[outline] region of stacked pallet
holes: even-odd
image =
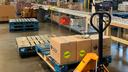
[[[33,18],[22,18],[20,19],[10,19],[9,22],[9,30],[10,32],[19,31],[38,31],[39,29],[39,21],[37,19]]]
[[[123,12],[121,13],[114,13],[113,16],[124,18],[128,18],[128,13],[127,12]]]

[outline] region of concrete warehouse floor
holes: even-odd
[[[0,24],[0,72],[51,72],[49,67],[37,56],[36,57],[32,57],[24,59],[21,59],[18,55],[18,51],[16,45],[15,38],[18,37],[31,35],[46,34],[50,34],[63,35],[67,35],[76,34],[71,32],[70,32],[64,28],[65,29],[59,28],[58,27],[58,26],[53,24],[47,23],[42,23],[40,27],[40,30],[37,32],[18,32],[10,33],[8,28],[8,24]],[[119,48],[119,49],[115,46],[114,48],[114,45],[111,49],[113,60],[109,67],[109,71],[112,72],[128,72],[128,50],[126,47],[124,51],[123,48]]]

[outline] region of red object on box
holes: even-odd
[[[64,16],[60,18],[59,23],[59,24],[64,25],[69,25],[70,23],[70,18],[66,16]]]

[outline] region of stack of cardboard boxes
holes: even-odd
[[[37,15],[37,14],[36,10],[35,10],[30,7],[24,7],[21,13],[21,16],[24,17],[36,17]]]
[[[26,2],[26,0],[25,1],[21,0],[15,2],[18,2],[16,4],[17,14],[20,15],[22,10],[23,10],[24,7],[31,7],[32,6],[31,3]]]
[[[57,37],[51,38],[51,40],[50,41],[52,46],[50,50],[50,54],[51,56],[55,61],[61,65],[66,64],[73,63],[81,61],[84,56],[88,53],[90,52],[94,52],[94,53],[98,54],[98,37],[97,35],[93,35],[88,38],[84,38],[80,35],[74,35],[72,36],[67,36]],[[104,46],[103,50],[104,52],[104,56],[108,56],[109,55],[110,57],[110,38],[108,36],[104,36]]]
[[[30,11],[29,13],[30,9],[29,7],[27,7],[23,8],[23,10],[21,12],[21,16],[24,17],[30,17]]]

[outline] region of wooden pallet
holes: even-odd
[[[21,37],[17,37],[16,39],[16,43],[18,48],[30,48],[35,46],[36,45],[45,43],[49,43],[49,38],[54,35],[37,35],[35,36],[31,36]]]
[[[50,50],[46,50],[51,48],[47,48],[47,47],[45,48],[43,44],[39,45],[36,46],[36,51],[38,56],[45,62],[46,62],[48,66],[50,67],[54,72],[72,72],[72,71],[68,71],[71,70],[70,68],[73,66],[73,67],[76,67],[78,65],[79,62],[71,63],[70,64],[64,64],[64,65],[61,65],[57,63],[51,56],[50,53],[46,54],[46,52],[50,52]],[[47,49],[46,49],[47,48]],[[42,50],[43,49],[43,50]]]

